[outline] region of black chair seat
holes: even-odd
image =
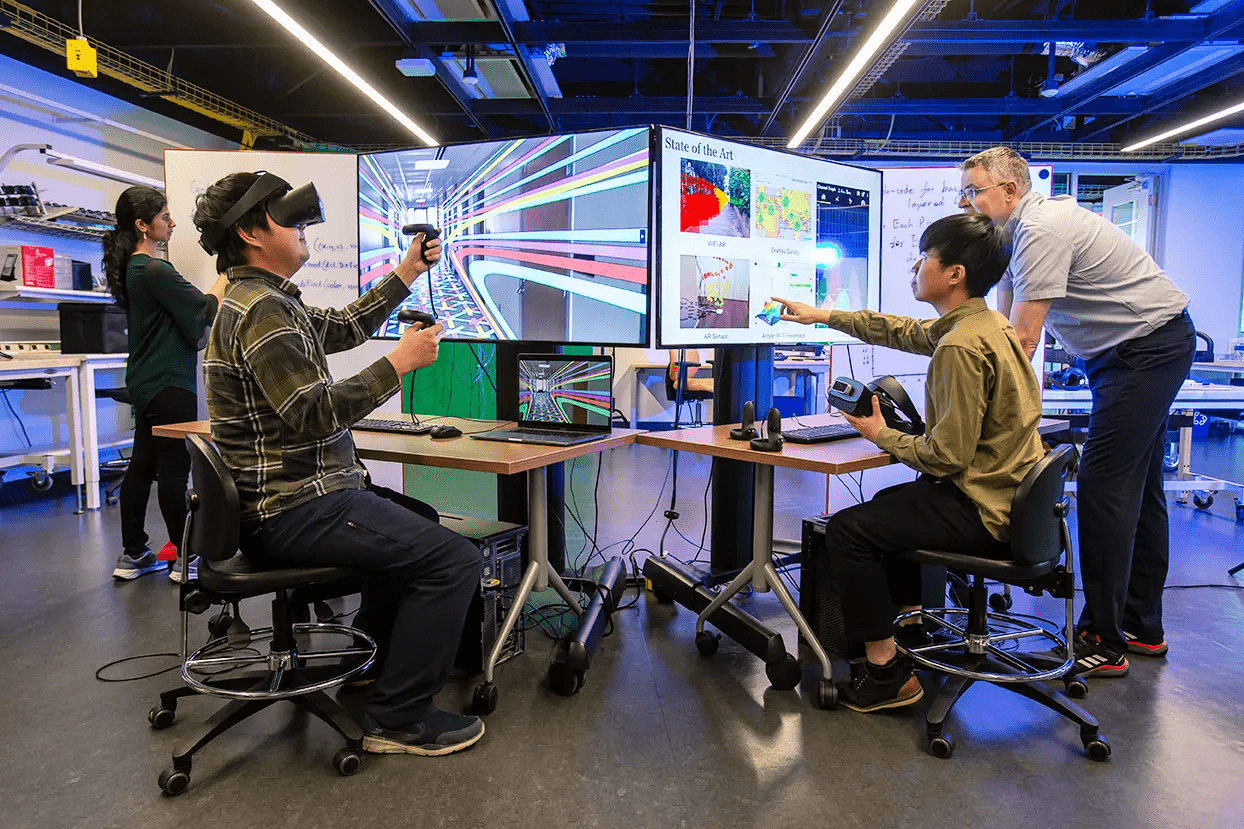
[[[107,398],[123,404],[132,405],[132,400],[127,388],[122,387],[118,388],[95,388],[95,398]]]
[[[949,569],[973,573],[997,581],[1021,585],[1026,582],[1051,574],[1059,563],[1058,558],[1039,564],[1026,564],[1012,560],[996,560],[965,554],[942,551],[922,550],[915,550],[902,553],[904,558],[928,564],[944,566]]]
[[[221,561],[211,561],[201,557],[199,564],[197,584],[201,588],[216,594],[258,595],[297,588],[309,585],[358,578],[358,571],[350,568],[325,566],[270,569],[259,569],[248,559],[240,553],[231,558]]]

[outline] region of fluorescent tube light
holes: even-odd
[[[417,170],[439,170],[446,169],[450,163],[448,159],[421,159],[415,161],[414,168]]]
[[[284,11],[269,0],[251,0],[254,4],[271,17],[335,70],[355,87],[426,144],[434,146],[439,144],[431,135],[373,87],[324,45]]]
[[[893,35],[915,6],[922,4],[925,0],[895,0],[894,5],[860,48],[816,107],[799,128],[786,146],[790,149],[795,149],[802,144],[810,132],[823,122],[855,85],[859,77],[871,63],[878,52],[889,43]]]
[[[1240,112],[1244,111],[1244,101],[1217,112],[1159,134],[1143,141],[1123,148],[1121,152],[1132,152],[1183,133],[1191,132],[1216,121],[1221,120]]]

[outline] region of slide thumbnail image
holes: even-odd
[[[772,185],[758,185],[755,200],[756,229],[758,236],[764,238],[809,241],[813,238],[813,198],[811,193]]]
[[[730,167],[720,164],[683,157],[681,161],[680,190],[680,228],[682,232],[741,238],[748,238],[750,234],[751,192],[751,170],[744,168]]]
[[[752,314],[754,318],[771,326],[782,325],[787,328],[795,327],[795,323],[782,323],[780,319],[781,305],[769,299],[773,296],[816,305],[815,279],[817,270],[809,262],[776,263],[754,263],[752,277],[753,291]]]
[[[747,329],[750,292],[748,259],[730,259],[714,256],[682,255],[680,259],[680,328],[722,328]]]

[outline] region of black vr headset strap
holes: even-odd
[[[918,411],[903,387],[893,376],[887,375],[871,381],[868,386],[878,397],[887,425],[907,434],[922,435],[925,429],[925,425]],[[901,414],[909,423],[904,423],[896,416]]]
[[[219,244],[229,230],[246,213],[265,199],[276,193],[289,190],[290,186],[285,180],[271,173],[261,172],[258,179],[223,217],[201,233],[200,244],[209,255],[214,255]]]

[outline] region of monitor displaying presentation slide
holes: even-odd
[[[837,310],[877,309],[879,300],[881,225],[881,172],[661,127],[657,139],[657,344],[661,348],[850,342],[854,339],[838,331],[780,320],[780,306],[771,300],[772,295]]]
[[[412,240],[400,232],[405,224],[426,223],[440,227],[445,256],[429,275],[416,280],[405,306],[434,314],[445,327],[445,339],[483,341],[514,340],[606,345],[647,345],[649,334],[649,128],[641,128],[515,139],[360,155],[358,160],[360,293],[395,267]],[[397,338],[406,326],[393,316],[381,327],[378,337]]]

